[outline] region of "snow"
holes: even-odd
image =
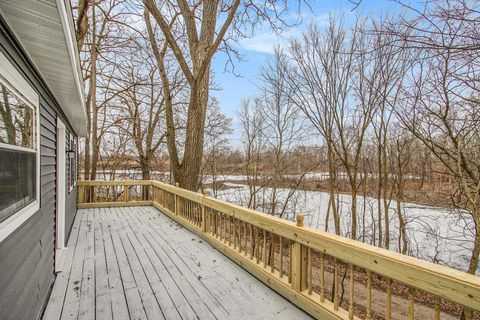
[[[405,219],[409,246],[407,254],[415,257],[465,271],[467,270],[474,239],[474,223],[468,213],[458,210],[404,203],[402,209]],[[328,206],[329,194],[325,192],[311,191],[297,191],[288,208],[288,214],[286,218],[292,220],[295,213],[303,213],[305,217],[305,225],[320,230],[325,231],[325,222]],[[378,226],[377,211],[377,199],[357,196],[357,236],[359,240],[368,243],[373,243],[373,229]],[[232,183],[225,183],[230,188],[218,191],[218,198],[241,205],[246,205],[249,193],[248,186]],[[337,194],[341,225],[341,234],[349,237],[351,229],[351,207],[352,199],[351,195]],[[389,208],[390,242],[390,250],[398,251],[399,220],[396,211],[396,203],[392,201]],[[281,203],[288,193],[289,189],[276,189]],[[272,189],[264,188],[258,198],[269,199]],[[327,231],[334,232],[333,219],[330,214]],[[267,212],[269,206],[266,204],[257,209]],[[480,274],[480,267],[476,273]]]

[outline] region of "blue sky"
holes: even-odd
[[[225,70],[226,55],[219,51],[214,58],[212,65],[215,81],[222,89],[218,91],[211,91],[211,95],[219,100],[222,112],[233,118],[234,133],[231,138],[234,146],[239,146],[240,133],[239,126],[236,116],[236,112],[239,108],[242,98],[255,95],[257,88],[259,68],[267,62],[273,51],[273,47],[302,32],[310,23],[315,22],[321,26],[327,24],[329,15],[344,16],[344,21],[346,26],[353,22],[357,15],[377,16],[399,12],[399,5],[389,0],[363,0],[359,6],[352,12],[354,5],[347,0],[322,0],[318,1],[312,0],[311,5],[313,10],[307,9],[302,11],[302,21],[297,25],[283,32],[281,37],[274,34],[266,28],[258,30],[253,37],[240,42],[237,48],[245,61],[235,61],[235,71],[239,76]]]

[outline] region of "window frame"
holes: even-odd
[[[0,143],[0,148],[36,153],[36,173],[35,177],[36,191],[36,197],[34,201],[25,207],[19,210],[0,223],[0,244],[19,228],[31,217],[40,210],[40,160],[41,156],[40,139],[40,110],[39,95],[27,81],[22,76],[4,54],[0,50],[0,82],[11,91],[29,107],[34,111],[33,131],[33,148],[29,148],[2,143]]]

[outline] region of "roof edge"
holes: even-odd
[[[81,106],[81,117],[75,117],[71,124],[78,135],[83,137],[87,136],[87,125],[86,127],[87,116],[85,104],[85,96],[82,72],[80,64],[79,54],[76,41],[73,23],[73,15],[71,5],[69,0],[56,0],[63,29],[70,59],[72,71],[76,86]]]

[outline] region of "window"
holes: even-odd
[[[0,242],[39,209],[39,163],[37,126],[38,120],[37,110],[38,106],[38,96],[0,52],[0,190]]]

